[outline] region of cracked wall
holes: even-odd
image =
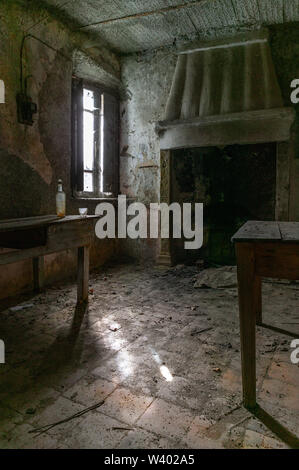
[[[86,50],[91,50],[91,58],[88,62],[88,79],[92,70],[92,65],[96,57],[96,48],[69,31],[63,24],[37,10],[25,10],[17,4],[12,3],[0,5],[0,77],[5,83],[5,103],[0,105],[0,180],[1,196],[0,219],[55,214],[55,197],[57,189],[57,179],[62,178],[67,198],[67,214],[78,214],[78,208],[83,206],[88,208],[90,214],[94,213],[96,202],[75,200],[71,195],[71,85],[73,69],[72,59],[74,51],[81,49],[86,55]],[[28,94],[37,105],[38,112],[34,116],[34,124],[28,127],[17,122],[16,94],[20,91],[20,51],[23,36],[29,33],[39,38],[61,52],[58,53],[40,42],[30,37],[25,40],[23,58],[23,75],[28,78]],[[19,264],[0,267],[0,298],[32,286],[32,270],[30,260]],[[75,272],[76,259],[74,251],[46,257],[46,274],[48,282],[70,276]],[[112,240],[100,241],[95,239],[92,251],[92,265],[98,265],[114,254],[117,248],[116,242]],[[84,74],[84,62],[81,55],[79,74]],[[111,60],[111,68],[117,68],[114,55]],[[100,68],[103,51],[100,52],[98,66]],[[115,76],[115,83],[119,82],[119,77]]]
[[[175,47],[126,56],[122,60],[122,80],[126,92],[121,105],[121,112],[122,120],[120,165],[121,173],[120,182],[121,192],[144,203],[148,204],[159,200],[160,183],[160,159],[159,138],[155,131],[155,123],[163,118],[166,103],[173,77],[176,61]],[[299,159],[295,157],[299,155],[298,138],[298,124],[299,108],[290,101],[290,82],[299,76],[298,63],[298,41],[299,37],[298,23],[270,26],[270,42],[273,58],[284,100],[284,106],[294,106],[297,116],[292,132],[294,143],[294,156],[291,161],[290,220],[299,220],[299,191],[297,182],[299,177]],[[158,241],[154,250],[148,252],[147,242],[143,241],[135,242],[127,240],[125,249],[132,255],[139,256],[144,246],[146,256],[155,256],[158,249]],[[151,163],[145,168],[147,162]]]
[[[176,62],[176,55],[171,49],[149,52],[145,54],[135,54],[122,59],[122,81],[125,92],[121,105],[120,171],[120,189],[122,193],[148,205],[159,201],[160,191],[160,149],[158,136],[155,131],[156,122],[162,119],[171,85]],[[154,239],[144,240],[125,240],[121,243],[124,251],[134,257],[145,259],[155,259],[159,249],[159,241]]]

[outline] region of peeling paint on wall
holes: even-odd
[[[39,96],[46,82],[48,75],[55,63],[56,56],[55,52],[29,37],[25,41],[23,59],[23,75],[28,81],[28,94],[38,106],[38,113],[35,117],[33,126],[26,126],[17,122],[16,94],[21,91],[19,82],[20,78],[20,52],[23,35],[33,20],[19,11],[15,8],[4,8],[2,19],[0,52],[1,58],[1,74],[5,78],[7,98],[5,106],[0,109],[2,119],[4,123],[0,130],[0,145],[2,149],[6,149],[8,153],[17,156],[39,174],[46,184],[50,185],[53,175],[52,167],[48,158],[41,138],[39,126],[40,110]],[[43,25],[36,30],[44,41],[49,40],[53,47],[61,48],[67,43],[67,33],[55,24],[48,24],[45,29]],[[39,57],[38,62],[35,57]]]
[[[130,197],[136,197],[140,201],[147,204],[159,201],[160,175],[160,148],[158,136],[155,130],[156,121],[162,119],[171,84],[176,62],[176,55],[168,50],[153,52],[142,55],[137,54],[124,58],[122,62],[122,74],[123,86],[129,91],[128,95],[121,103],[122,126],[121,131],[121,149],[125,149],[120,158],[120,178],[121,192]],[[152,161],[152,165],[146,166],[147,161]]]
[[[70,31],[58,21],[40,12],[38,8],[33,12],[32,2],[26,9],[22,9],[16,2],[0,2],[0,76],[6,84],[6,103],[0,105],[0,180],[1,196],[0,219],[35,216],[55,213],[55,196],[57,189],[57,179],[62,178],[67,198],[67,214],[78,214],[78,209],[82,204],[82,200],[73,198],[70,184],[71,168],[71,107],[72,63],[60,54],[36,40],[29,38],[25,40],[23,60],[24,77],[28,77],[28,93],[38,108],[38,113],[34,115],[34,126],[26,126],[17,122],[17,113],[16,96],[20,89],[20,51],[23,35],[27,31],[63,53],[67,57],[71,58],[74,51],[85,47],[91,51],[93,60],[88,64],[88,70],[96,75],[97,68],[92,65],[98,63],[96,59],[104,55],[107,61],[111,54],[101,50],[101,54],[92,44],[80,43],[81,36]],[[32,265],[30,260],[24,262],[0,267],[0,298],[32,288]],[[75,272],[76,260],[76,249],[68,253],[60,253],[45,257],[46,271],[46,282],[69,277]],[[118,251],[117,240],[106,240],[102,241],[95,239],[91,249],[91,262],[93,266],[99,266]],[[90,214],[94,213],[96,201],[83,201]],[[111,64],[111,70],[116,68],[116,57]],[[86,71],[81,63],[82,75]]]
[[[128,94],[121,104],[122,129],[121,133],[120,182],[121,192],[144,203],[157,202],[159,198],[160,184],[160,169],[149,168],[141,171],[140,167],[145,161],[150,160],[160,166],[160,151],[159,140],[155,130],[155,123],[163,118],[166,103],[172,82],[177,56],[172,47],[161,50],[127,56],[122,58],[122,78],[124,87],[128,90]],[[298,115],[298,105],[293,105],[290,100],[290,83],[292,79],[296,78],[298,69],[298,23],[275,25],[270,28],[270,41],[273,58],[284,100],[284,106],[293,106],[296,110]],[[299,191],[298,187],[299,167],[298,160],[294,160],[292,169],[291,206],[291,220],[299,220]],[[294,150],[299,152],[298,142],[298,117],[293,129],[293,133],[297,138]],[[136,245],[136,253],[140,253],[140,245]],[[130,243],[130,254],[134,251]]]

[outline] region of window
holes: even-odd
[[[78,197],[100,198],[116,196],[118,192],[118,162],[119,150],[118,146],[119,130],[119,104],[116,95],[101,88],[74,78],[73,83],[72,110],[72,185],[74,195]]]

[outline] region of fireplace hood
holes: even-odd
[[[294,117],[294,109],[283,107],[283,101],[271,55],[267,30],[261,30],[239,35],[229,39],[195,44],[180,51],[163,121],[158,122],[156,128],[159,134],[161,150],[194,147],[286,141],[290,139],[290,130]]]

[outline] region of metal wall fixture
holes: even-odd
[[[24,78],[23,65],[23,57],[24,45],[27,38],[33,39],[41,43],[45,46],[49,48],[62,56],[69,61],[73,61],[71,59],[44,41],[37,37],[31,34],[27,34],[23,36],[21,45],[20,54],[20,92],[16,95],[17,105],[18,122],[22,124],[29,125],[33,125],[33,115],[37,113],[37,104],[33,102],[27,91],[27,87],[28,79],[32,77],[32,75],[28,75]]]

